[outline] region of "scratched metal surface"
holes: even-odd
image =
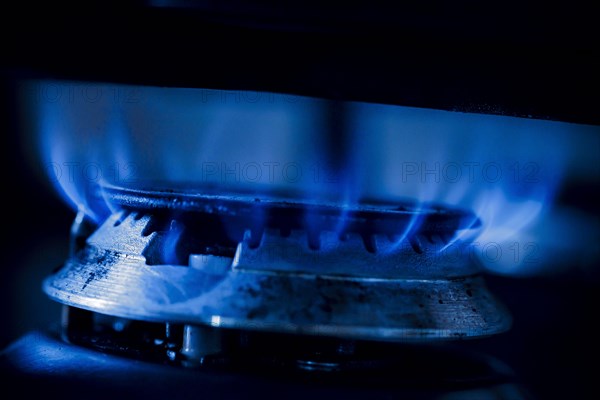
[[[152,214],[129,214],[125,217],[118,213],[107,220],[87,241],[85,246],[68,260],[64,267],[45,281],[44,289],[50,297],[62,303],[106,314],[141,320],[205,324],[220,327],[392,341],[431,340],[486,336],[504,331],[510,326],[510,317],[486,289],[483,280],[467,262],[423,262],[432,256],[425,246],[420,253],[405,246],[397,255],[389,249],[385,255],[369,253],[365,248],[325,240],[320,251],[310,250],[307,243],[297,234],[284,239],[266,230],[257,248],[250,245],[248,234],[239,245],[233,258],[191,254],[188,265],[148,265],[144,256],[148,247],[162,242],[154,239],[165,232],[149,232],[146,228],[152,221]],[[303,253],[324,255],[308,259],[309,264],[296,262],[296,256]],[[275,251],[286,240],[300,253]],[[341,254],[350,261],[346,266],[330,262]],[[373,263],[380,263],[381,268],[369,268],[369,273],[361,275],[360,271]],[[454,274],[447,275],[448,269],[455,266]]]

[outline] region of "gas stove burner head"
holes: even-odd
[[[456,232],[478,228],[479,222],[471,213],[442,207],[418,207],[409,203],[391,205],[375,204],[344,207],[334,204],[320,204],[253,194],[127,189],[110,186],[102,188],[102,194],[114,211],[101,225],[92,228],[80,217],[74,226],[73,237],[79,240],[65,266],[45,281],[44,289],[50,297],[68,306],[126,319],[204,327],[328,336],[341,338],[391,341],[452,339],[492,335],[506,330],[510,324],[510,317],[487,290],[477,268],[469,258],[468,244],[456,239]]]

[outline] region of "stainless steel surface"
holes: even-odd
[[[77,255],[70,258],[64,267],[45,281],[44,289],[50,297],[64,304],[110,315],[139,320],[202,324],[218,327],[392,341],[448,339],[491,335],[509,329],[510,317],[485,288],[482,278],[472,274],[476,271],[466,264],[456,263],[456,272],[450,277],[444,276],[452,266],[448,261],[438,271],[427,250],[419,253],[399,245],[397,254],[389,250],[385,256],[369,253],[366,248],[328,243],[333,238],[324,233],[321,250],[310,250],[307,243],[296,234],[290,235],[290,249],[300,250],[301,259],[286,261],[285,254],[273,250],[284,240],[267,230],[257,248],[251,249],[248,232],[239,245],[229,268],[222,268],[227,257],[206,255],[190,255],[192,267],[177,265],[148,265],[144,256],[148,251],[148,247],[162,242],[153,240],[160,232],[146,233],[154,217],[150,214],[130,213],[126,217],[116,212],[88,239],[86,246]],[[360,273],[363,267],[368,268],[370,274]],[[379,261],[383,272],[377,273]],[[304,258],[315,253],[317,258]],[[338,263],[332,262],[339,256]]]
[[[220,332],[216,329],[204,326],[199,326],[187,325],[184,326],[182,347],[180,351],[188,360],[199,362],[206,356],[218,353],[222,350],[222,338]]]
[[[334,232],[322,232],[318,237],[320,245],[318,252],[310,248],[308,234],[303,231],[292,231],[289,236],[281,236],[279,232],[274,230],[266,230],[258,247],[254,248],[250,245],[251,237],[248,233],[241,243],[233,267],[239,270],[247,270],[281,272],[301,274],[383,279],[440,279],[444,280],[474,275],[481,272],[471,258],[468,244],[458,240],[450,244],[437,237],[428,239],[419,235],[413,235],[409,241],[407,237],[390,238],[384,235],[372,235],[370,239],[370,249],[365,248],[364,239],[356,234],[348,234],[342,239]]]

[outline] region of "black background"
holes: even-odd
[[[389,53],[389,41],[374,41],[381,36],[365,38],[362,30],[342,19],[335,28],[350,30],[351,36],[328,43],[340,45],[338,57],[311,34],[300,35],[303,31],[320,32],[328,17],[336,14],[334,5],[322,19],[307,11],[305,18],[290,22],[284,18],[293,14],[280,10],[265,18],[262,8],[250,9],[255,24],[294,26],[276,37],[271,29],[235,40],[223,37],[229,50],[220,56],[218,40],[212,35],[210,49],[214,53],[200,61],[189,51],[190,39],[180,30],[146,31],[151,21],[174,18],[171,14],[140,14],[141,29],[127,8],[119,19],[107,11],[78,18],[65,13],[41,20],[26,18],[14,34],[3,51],[0,72],[0,125],[3,222],[0,300],[4,311],[0,342],[2,348],[29,330],[45,328],[59,319],[59,307],[41,294],[41,280],[67,257],[69,227],[75,213],[64,204],[47,183],[36,160],[36,146],[25,133],[17,91],[22,78],[43,76],[97,79],[123,82],[279,90],[341,98],[372,99],[412,105],[533,116],[562,120],[598,123],[597,89],[592,78],[595,69],[589,52],[598,50],[585,10],[549,10],[548,20],[534,13],[534,5],[495,10],[469,9],[469,2],[459,2],[451,17],[460,17],[456,25],[429,24],[446,19],[446,14],[413,9],[422,18],[401,26],[414,33],[427,26],[433,38],[452,36],[454,48],[444,50],[442,58],[414,49],[427,40],[413,40],[411,56],[422,55],[408,64]],[[554,277],[519,279],[488,277],[491,290],[507,305],[514,317],[513,330],[497,337],[472,342],[474,347],[487,351],[509,364],[532,393],[540,398],[585,398],[598,391],[594,366],[597,362],[598,339],[592,325],[598,317],[599,268],[585,273],[575,266]],[[558,201],[598,216],[598,182],[569,182]],[[495,66],[493,59],[460,57],[479,47],[488,56],[495,50],[502,50],[503,66]],[[227,19],[246,26],[249,18],[219,10],[211,14],[205,11],[202,18]],[[287,40],[299,41],[290,61],[276,56],[274,51]],[[457,51],[444,74],[430,64],[445,59],[452,51]],[[488,26],[475,18],[494,14],[495,25]],[[536,52],[554,56],[541,62],[530,55]],[[482,69],[464,68],[475,59],[480,60]],[[238,58],[240,54],[259,60],[251,64]],[[390,89],[406,88],[399,97]],[[36,29],[31,37],[24,33],[27,27]],[[363,18],[381,18],[383,11]],[[164,28],[175,27],[173,21],[164,23]],[[353,47],[355,37],[365,39]],[[566,26],[579,21],[572,30]],[[19,17],[30,15],[22,10]],[[365,54],[354,54],[356,48]]]

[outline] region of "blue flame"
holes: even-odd
[[[94,188],[106,182],[128,187],[142,180],[198,184],[213,184],[219,187],[294,193],[315,201],[333,200],[347,209],[367,199],[396,200],[400,198],[416,199],[418,208],[433,203],[447,204],[474,211],[482,223],[481,229],[460,231],[452,240],[471,240],[480,246],[479,261],[490,270],[511,274],[540,269],[539,264],[527,266],[523,257],[511,257],[532,244],[542,246],[550,242],[540,229],[554,213],[553,200],[564,179],[598,179],[599,128],[558,122],[361,103],[345,103],[344,128],[343,167],[328,165],[332,150],[327,121],[328,102],[318,99],[269,93],[123,86],[116,85],[45,81],[33,83],[29,91],[35,120],[39,122],[41,158],[52,181],[68,203],[97,220],[105,215]],[[399,245],[419,226],[421,220],[415,216],[396,239]],[[499,261],[486,256],[496,247],[511,256],[509,261]],[[339,235],[344,232],[346,221],[342,217],[336,229]]]
[[[353,113],[353,124],[366,138],[362,156],[370,170],[368,174],[372,179],[364,182],[367,192],[383,197],[415,197],[420,201],[448,204],[473,211],[482,222],[481,229],[460,231],[441,251],[452,245],[455,240],[473,241],[479,248],[475,253],[477,260],[491,271],[508,274],[524,274],[545,269],[540,265],[549,261],[542,257],[532,263],[533,257],[523,257],[523,248],[540,248],[539,254],[546,254],[549,238],[535,228],[553,215],[553,201],[564,179],[598,179],[597,157],[600,144],[600,128],[559,122],[451,112],[357,103]],[[503,257],[489,257],[491,249],[498,249]],[[579,234],[576,238],[563,238],[564,243],[573,240],[572,247],[581,239]]]
[[[164,262],[166,264],[181,265],[181,260],[179,260],[178,255],[177,247],[184,228],[177,221],[173,220],[170,225],[168,230],[165,235],[162,245]]]

